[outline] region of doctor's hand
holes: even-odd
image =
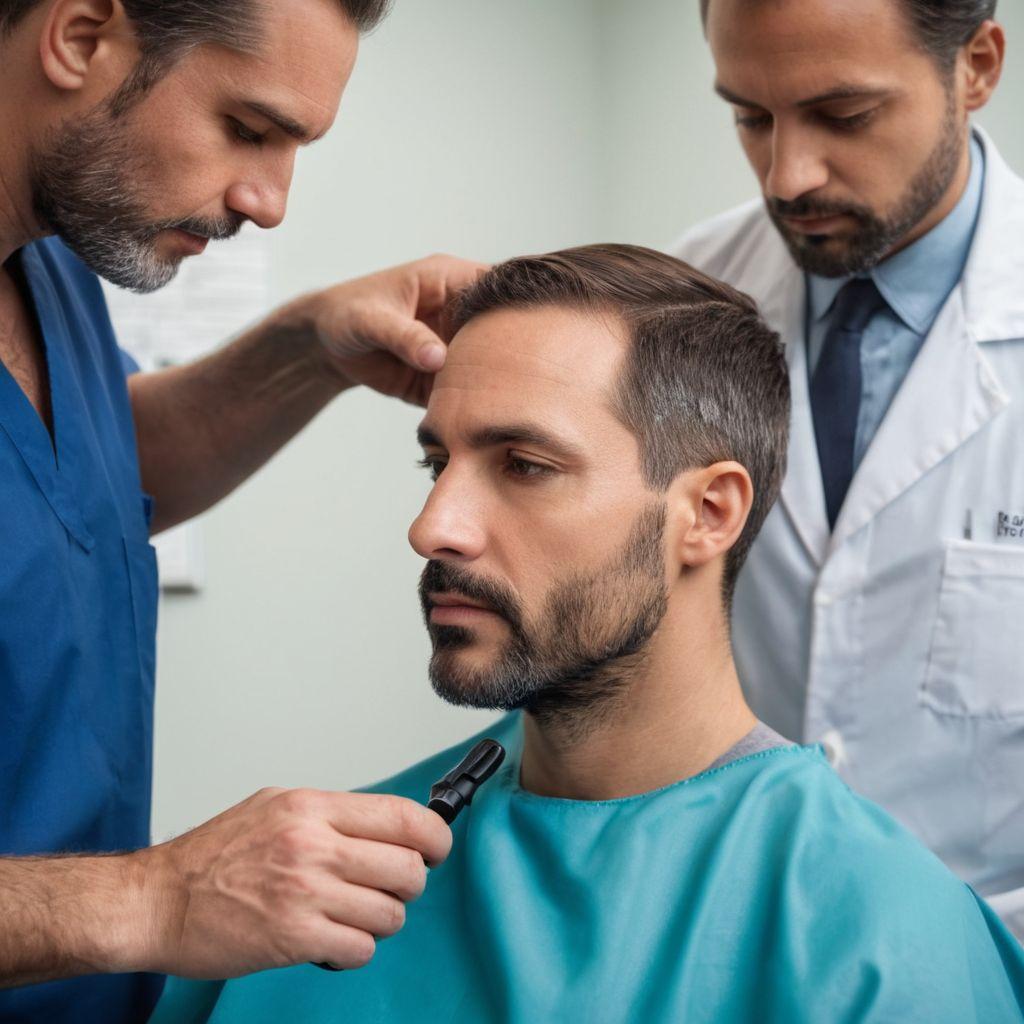
[[[394,935],[405,923],[405,904],[421,895],[427,880],[424,861],[433,866],[445,860],[451,847],[451,831],[438,815],[412,800],[385,795],[266,789],[175,840],[133,854],[142,868],[150,947],[143,959],[145,969],[195,978],[220,979],[313,960],[348,969],[363,966],[373,957],[376,939]]]
[[[444,335],[441,319],[447,301],[486,270],[486,265],[443,255],[436,255],[356,279],[298,299],[283,312],[295,315],[312,328],[319,341],[328,371],[336,375],[342,389],[360,384],[411,403],[425,405],[429,396],[434,374],[444,365],[447,339]]]

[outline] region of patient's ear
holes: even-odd
[[[746,523],[753,500],[753,487],[748,471],[738,462],[726,461],[699,470],[685,472],[673,483],[672,490],[679,493],[670,496],[670,504],[679,510],[675,552],[682,568],[694,568],[705,565],[726,553],[737,541]]]

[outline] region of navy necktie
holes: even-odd
[[[834,527],[854,473],[855,440],[862,392],[861,359],[861,342],[864,329],[875,313],[886,304],[871,279],[855,278],[845,284],[838,294],[818,362],[811,379],[810,392],[812,415],[824,487],[829,526]]]

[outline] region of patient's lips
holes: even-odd
[[[801,234],[810,235],[832,235],[847,224],[848,219],[844,214],[823,216],[795,217],[786,216],[783,219],[790,228]]]
[[[439,625],[469,625],[483,621],[488,618],[498,617],[499,614],[486,604],[455,592],[430,592],[428,596],[430,607],[430,622]]]

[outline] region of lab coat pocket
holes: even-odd
[[[923,703],[939,714],[967,718],[1003,719],[1024,718],[1024,548],[950,540],[946,545],[938,608],[933,628],[930,653],[921,695]]]

